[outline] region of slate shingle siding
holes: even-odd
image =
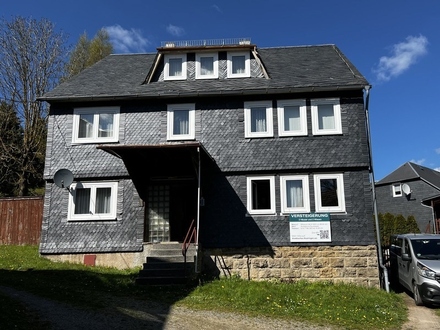
[[[374,243],[371,196],[368,172],[369,159],[366,137],[362,87],[368,83],[335,46],[261,49],[259,51],[271,79],[264,78],[254,58],[251,65],[252,78],[226,79],[226,53],[219,55],[219,79],[194,80],[194,63],[188,63],[189,79],[185,81],[161,81],[163,75],[159,69],[151,84],[142,84],[155,58],[154,54],[110,56],[47,94],[45,99],[51,102],[51,113],[49,118],[46,162],[44,176],[47,181],[41,249],[42,253],[84,253],[122,251],[138,251],[142,249],[144,212],[139,202],[139,197],[122,160],[102,150],[96,150],[96,144],[72,144],[72,120],[74,107],[111,105],[120,107],[119,145],[166,144],[167,103],[196,103],[196,140],[202,144],[215,163],[202,164],[202,187],[206,205],[201,210],[201,242],[205,247],[290,246],[288,217],[279,215],[254,217],[246,215],[246,175],[264,174],[276,176],[276,202],[278,215],[280,211],[279,174],[309,173],[311,210],[315,211],[314,200],[313,173],[344,173],[344,179],[347,215],[331,215],[332,237],[331,245],[365,245]],[[117,221],[67,221],[68,191],[53,185],[53,174],[63,167],[72,171],[76,180],[115,180],[119,181]],[[343,134],[332,136],[312,136],[310,98],[340,97]],[[276,103],[278,99],[307,99],[307,111],[308,137],[278,137]],[[244,101],[269,100],[273,103],[274,138],[244,139]],[[323,88],[327,92],[312,92],[314,88]]]
[[[139,229],[139,224],[143,225],[143,208],[139,202],[139,198],[133,186],[131,180],[120,180],[118,183],[118,194],[117,219],[109,221],[67,221],[67,208],[69,195],[69,191],[58,187],[52,183],[46,183],[46,189],[45,202],[50,205],[50,212],[49,208],[45,208],[42,229],[43,234],[41,238],[40,249],[40,253],[89,253],[125,251],[139,251],[142,249],[143,233]]]
[[[419,179],[405,182],[411,187],[412,192],[409,199],[404,194],[400,197],[393,197],[392,183],[376,187],[376,192],[377,200],[381,202],[378,203],[378,212],[383,214],[388,213],[398,215],[400,214],[406,217],[411,215],[415,217],[420,231],[424,233],[430,220],[433,218],[432,209],[421,204],[422,199],[432,196],[438,195],[438,190],[427,183]]]

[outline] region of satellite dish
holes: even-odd
[[[407,195],[411,194],[411,189],[409,185],[407,184],[403,184],[402,186],[402,190],[405,195]]]
[[[67,190],[72,183],[73,181],[73,175],[71,171],[67,169],[61,169],[57,171],[54,176],[54,182],[58,187],[63,188],[67,188]]]

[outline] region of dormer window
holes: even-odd
[[[177,55],[165,55],[164,60],[165,60],[164,75],[164,80],[183,80],[187,78],[186,54],[179,54]]]
[[[201,53],[196,55],[196,79],[209,79],[218,78],[218,53]]]
[[[227,70],[228,70],[227,74],[228,78],[250,77],[250,59],[249,52],[228,52],[228,61],[227,66],[228,66]]]

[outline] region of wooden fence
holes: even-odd
[[[0,245],[36,245],[40,243],[41,228],[43,216],[43,207],[44,201],[43,197],[19,197],[15,198],[0,198]]]

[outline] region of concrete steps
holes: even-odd
[[[143,268],[136,279],[136,284],[145,285],[162,285],[185,284],[189,281],[194,273],[194,260],[196,253],[195,246],[190,246],[187,252],[186,264],[182,252],[182,244],[175,242],[171,242],[167,243],[159,243],[148,246],[146,261],[143,265]]]

